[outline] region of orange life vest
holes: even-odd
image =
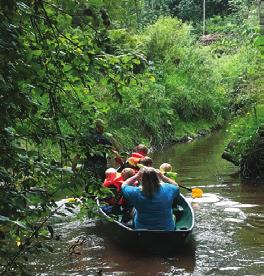
[[[143,158],[145,155],[141,152],[135,152],[131,154],[132,157],[139,158]]]
[[[133,153],[132,153],[130,157],[127,160],[128,164],[134,167],[135,165],[135,168],[138,162],[139,164],[140,159],[146,156],[141,152],[135,152]]]
[[[117,177],[112,180],[110,179],[105,179],[103,183],[103,186],[111,189],[112,187],[114,190],[115,197],[111,197],[106,200],[110,205],[114,205],[116,204],[121,205],[125,202],[124,201],[123,197],[120,198],[118,202],[116,202],[116,198],[115,198],[121,191],[121,186],[123,182],[123,179],[121,175],[118,175]]]

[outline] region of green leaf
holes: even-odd
[[[64,65],[64,71],[67,72],[71,70],[72,68],[72,66],[68,64]]]
[[[141,62],[139,59],[133,59],[133,63],[139,65]]]
[[[32,52],[33,56],[39,57],[38,56],[42,55],[42,50],[33,50]]]
[[[8,217],[0,215],[0,221],[10,221],[10,219]]]
[[[24,229],[26,229],[27,228],[25,224],[20,221],[9,221],[19,226]]]

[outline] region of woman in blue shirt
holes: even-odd
[[[144,167],[135,175],[126,180],[122,185],[122,191],[124,196],[135,208],[134,224],[136,229],[163,230],[175,230],[175,222],[173,218],[172,205],[174,200],[179,194],[179,189],[175,181],[165,176],[155,169],[150,167]],[[131,186],[136,181],[142,182],[142,186],[137,187]]]

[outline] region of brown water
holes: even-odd
[[[182,189],[182,193],[186,195],[194,209],[196,223],[193,234],[193,241],[189,249],[171,256],[145,254],[121,248],[112,242],[99,224],[94,221],[88,221],[81,222],[73,218],[61,218],[59,222],[54,222],[54,227],[62,237],[62,241],[54,242],[55,252],[51,254],[43,255],[31,262],[32,273],[36,275],[264,275],[264,205],[263,200],[264,184],[246,183],[241,183],[240,179],[235,175],[236,169],[233,165],[221,159],[221,155],[227,138],[223,131],[190,143],[172,146],[152,155],[156,168],[163,162],[169,162],[178,173],[178,182],[189,187],[201,187],[205,193],[202,198],[193,200],[188,192]],[[75,249],[76,254],[69,254],[70,248],[73,244],[77,245]]]

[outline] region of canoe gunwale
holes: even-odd
[[[189,203],[181,193],[180,196],[181,200],[185,202],[191,214],[192,223],[190,227],[186,229],[178,229],[167,231],[169,230],[159,230],[139,229],[134,229],[130,227],[129,227],[110,216],[103,211],[100,205],[100,199],[98,198],[97,197],[96,201],[99,211],[99,213],[104,217],[111,223],[113,223],[130,232],[139,233],[149,233],[166,234],[179,233],[177,234],[184,233],[189,233],[193,230],[194,226],[194,214],[193,209]]]

